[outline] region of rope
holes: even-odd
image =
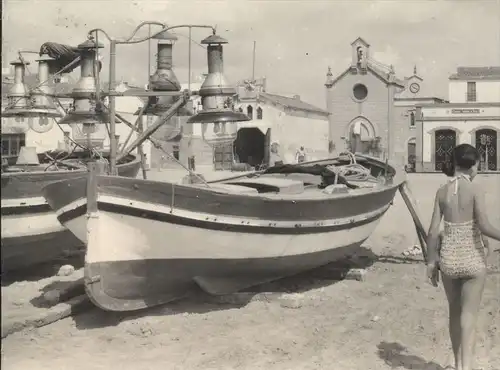
[[[355,181],[374,181],[376,180],[374,176],[372,176],[370,170],[361,165],[356,162],[356,158],[354,154],[350,151],[346,151],[339,154],[339,156],[346,155],[350,158],[350,163],[346,165],[338,166],[327,166],[327,168],[338,175],[335,179],[334,184],[338,184],[337,183],[339,176],[343,176],[346,180]]]

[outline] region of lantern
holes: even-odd
[[[231,143],[236,139],[237,129],[237,122],[250,120],[244,113],[235,111],[234,106],[233,98],[237,91],[227,81],[223,74],[223,44],[229,43],[220,36],[214,34],[201,41],[202,44],[207,44],[207,52],[208,74],[200,89],[199,94],[202,100],[202,109],[195,115],[188,119],[187,123],[203,123],[203,129],[202,130],[205,141],[212,145]]]

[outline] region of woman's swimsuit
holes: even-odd
[[[486,256],[482,236],[475,218],[469,221],[460,223],[444,221],[444,234],[441,242],[440,255],[440,270],[446,275],[453,278],[469,278],[474,277],[484,272],[486,268]],[[461,175],[462,176],[452,178],[449,182],[454,182],[454,191],[451,195],[451,197],[447,196],[448,200],[452,197],[456,197],[458,192],[458,179],[461,177],[471,181],[468,177]]]

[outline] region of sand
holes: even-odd
[[[306,274],[259,287],[259,291],[282,291],[291,293],[280,299],[259,300],[244,304],[212,304],[201,296],[133,315],[102,312],[95,308],[74,317],[67,318],[45,327],[12,334],[2,341],[2,365],[4,369],[118,369],[122,370],[159,369],[264,369],[268,370],[305,369],[442,369],[452,361],[447,330],[447,307],[442,286],[436,289],[426,282],[422,261],[403,258],[402,252],[417,242],[411,219],[399,195],[372,236],[364,245],[363,254],[357,260],[369,265],[365,281],[335,280],[328,267]],[[479,319],[476,367],[486,370],[500,370],[500,252],[495,252],[490,259],[490,269]],[[443,175],[418,175],[409,175],[411,188],[418,201],[418,206],[426,226],[430,221],[434,192],[445,179]],[[484,175],[476,179],[486,188],[490,214],[496,224],[500,224],[500,175]],[[32,295],[38,293],[31,282],[12,284],[2,289],[2,298],[23,300],[14,293],[19,284],[29,285]],[[2,313],[4,320],[16,313],[11,303]],[[500,249],[500,244],[492,241],[493,248]]]

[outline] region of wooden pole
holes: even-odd
[[[253,44],[253,55],[252,72],[252,81],[255,81],[255,67],[256,49],[256,41],[254,41]]]
[[[137,150],[141,160],[141,165],[143,177],[143,179],[147,180],[146,164],[146,160],[143,148],[143,144],[140,144],[137,148]],[[139,119],[138,126],[138,132],[139,136],[143,134],[143,123],[142,116],[140,121]]]
[[[117,175],[116,167],[117,159],[117,144],[115,138],[115,117],[116,113],[115,98],[114,94],[116,86],[115,87],[116,81],[116,41],[111,40],[110,45],[110,58],[109,81],[109,109],[110,125],[109,129],[110,143],[110,175]]]
[[[138,118],[137,118],[133,128],[131,128],[131,130],[125,141],[122,145],[121,150],[122,153],[125,148],[126,148],[130,140],[132,135],[134,132],[139,133],[138,128],[139,122],[141,122],[143,118],[143,113],[147,106],[148,105],[144,105],[140,110],[139,113]],[[121,119],[123,118],[118,118]]]
[[[427,261],[427,248],[426,243],[427,235],[417,211],[416,205],[413,197],[406,181],[399,186],[399,190],[404,201],[411,215],[416,228],[418,238],[421,245],[423,257]]]

